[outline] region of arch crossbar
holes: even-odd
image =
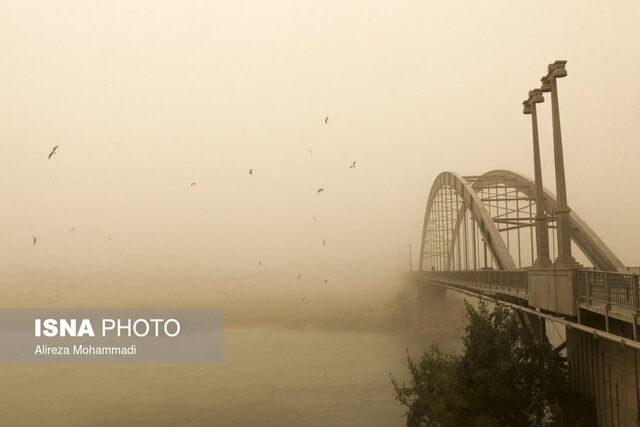
[[[571,239],[581,250],[597,270],[612,271],[627,272],[626,268],[623,264],[601,239],[584,221],[573,209],[570,213],[570,233]],[[516,185],[530,200],[535,200],[536,194],[535,182],[530,178],[516,172],[505,170],[493,170],[482,175],[477,178],[476,183],[485,185],[495,183],[509,185]],[[555,195],[545,187],[544,192],[544,209],[548,216],[553,216],[557,206],[557,201]]]

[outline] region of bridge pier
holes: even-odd
[[[446,290],[443,288],[435,286],[426,286],[415,280],[414,286],[416,287],[416,302],[414,319],[415,325],[419,328],[425,325],[433,322],[434,318],[440,318],[446,315],[444,308],[445,304]]]
[[[528,295],[529,305],[553,312],[573,316],[577,316],[576,305],[576,299],[577,295],[574,283],[574,279],[578,270],[557,268],[554,264],[548,267],[534,266],[528,270]]]
[[[598,339],[591,334],[567,327],[567,353],[570,378],[573,389],[592,401],[597,411],[598,425],[607,427],[630,426],[638,425],[640,410],[640,381],[639,370],[640,356],[639,351],[605,339]]]

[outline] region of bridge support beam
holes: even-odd
[[[571,316],[577,316],[577,311],[575,302],[577,293],[575,288],[574,281],[577,271],[573,269],[561,269],[554,266],[550,266],[545,268],[537,267],[528,270],[528,301],[530,306],[534,306],[544,310]]]
[[[548,338],[546,332],[546,324],[545,319],[528,312],[523,311],[519,310],[515,310],[518,317],[522,326],[529,329],[534,335],[538,341],[548,342]]]

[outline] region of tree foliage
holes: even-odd
[[[548,343],[537,339],[529,329],[522,327],[517,316],[508,307],[497,305],[491,310],[487,303],[481,302],[476,309],[466,302],[468,323],[465,329],[462,352],[444,353],[435,345],[417,361],[408,356],[410,383],[399,384],[395,378],[391,378],[398,401],[408,408],[407,415],[407,426],[477,426],[481,427],[500,426],[586,426],[595,425],[593,408],[571,391],[565,361]]]

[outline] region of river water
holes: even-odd
[[[461,339],[450,332],[414,335],[332,331],[308,329],[265,329],[241,327],[227,327],[224,333],[224,363],[214,364],[8,364],[0,366],[0,425],[25,426],[43,425],[102,426],[164,425],[269,426],[404,426],[404,408],[395,400],[389,374],[399,379],[407,379],[406,351],[415,357],[436,342],[445,350],[459,348]]]

